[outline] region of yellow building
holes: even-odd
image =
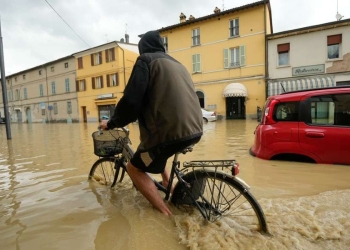
[[[99,122],[104,115],[110,117],[114,112],[115,106],[122,96],[124,90],[132,71],[134,65],[139,54],[137,45],[128,43],[128,36],[125,42],[112,42],[73,54],[76,59],[76,87],[78,95],[79,117],[80,121],[87,122]]]
[[[237,119],[256,118],[257,106],[262,106],[266,98],[265,80],[266,64],[265,60],[266,48],[265,36],[272,32],[270,2],[266,0],[223,11],[215,7],[214,13],[205,17],[196,18],[190,15],[188,19],[181,12],[180,23],[157,30],[161,33],[168,53],[186,66],[192,77],[201,106],[210,110],[216,110],[218,114],[230,119]]]

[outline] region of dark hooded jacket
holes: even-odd
[[[180,63],[165,53],[162,39],[158,31],[150,31],[143,35],[138,45],[140,54],[134,66],[123,96],[118,103],[113,116],[107,124],[109,129],[117,127],[122,127],[138,119],[139,123],[141,141],[138,150],[147,150],[156,146],[173,143],[198,137],[202,135],[202,116],[198,98],[195,92],[194,86],[190,76],[186,68]]]

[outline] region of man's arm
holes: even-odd
[[[116,127],[123,127],[132,122],[136,120],[138,116],[141,109],[144,96],[148,85],[149,79],[149,72],[148,65],[142,60],[138,59],[134,67],[131,75],[127,85],[125,89],[123,97],[121,98],[116,107],[114,114],[106,124],[108,129],[112,129]]]

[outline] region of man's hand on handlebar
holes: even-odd
[[[102,130],[108,130],[107,124],[108,120],[103,120],[99,123],[101,124],[99,125]]]

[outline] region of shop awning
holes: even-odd
[[[336,86],[336,84],[333,77],[314,77],[310,78],[305,78],[286,80],[269,81],[268,84],[268,96],[271,96],[283,93],[283,92],[287,92],[301,90],[318,88],[331,87]]]
[[[223,93],[223,97],[244,97],[248,96],[247,90],[245,86],[243,84],[239,83],[232,83],[228,85],[227,85],[224,90]]]

